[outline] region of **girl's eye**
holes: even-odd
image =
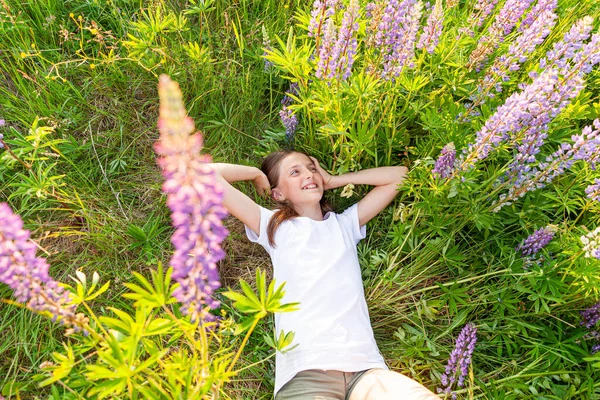
[[[295,170],[292,170],[291,175],[293,175],[297,173],[299,171]]]

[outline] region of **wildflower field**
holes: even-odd
[[[316,157],[332,175],[387,165],[405,165],[411,171],[395,202],[367,225],[367,238],[358,245],[366,297],[377,342],[390,368],[419,381],[445,399],[600,399],[600,33],[600,5],[594,0],[375,0],[138,0],[0,0],[0,399],[272,399],[275,352],[294,346],[293,332],[273,332],[273,312],[292,312],[296,306],[282,303],[283,282],[271,282],[269,255],[246,240],[242,224],[226,216],[220,204],[222,195],[207,161],[259,166],[262,157],[281,148],[295,148]],[[338,212],[359,200],[370,188],[357,186],[337,189],[326,194]],[[247,183],[235,184],[263,205],[273,207]]]

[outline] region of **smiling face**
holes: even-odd
[[[318,203],[321,199],[323,195],[323,179],[310,158],[304,154],[300,153],[291,153],[282,160],[279,166],[279,178],[277,186],[273,190],[273,196],[276,201],[287,201],[295,207]]]

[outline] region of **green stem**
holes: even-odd
[[[248,331],[241,344],[232,362],[228,368],[226,372],[227,373],[231,372],[231,371],[239,358],[251,334],[256,326],[260,320],[260,318],[256,318]]]

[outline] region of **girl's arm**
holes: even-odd
[[[260,231],[260,208],[253,200],[230,184],[232,182],[247,180],[252,180],[260,196],[268,191],[270,186],[267,177],[258,168],[233,164],[219,163],[213,163],[209,165],[215,170],[217,180],[221,185],[224,191],[223,205],[228,211],[228,212],[250,228],[258,235]]]
[[[325,189],[332,189],[344,186],[348,184],[363,184],[376,186],[365,197],[358,202],[358,213],[360,226],[364,225],[390,204],[398,193],[397,187],[403,182],[408,172],[408,168],[401,166],[390,166],[368,169],[336,176],[332,176],[321,168],[317,160],[311,157],[315,165],[323,177],[325,184]]]

